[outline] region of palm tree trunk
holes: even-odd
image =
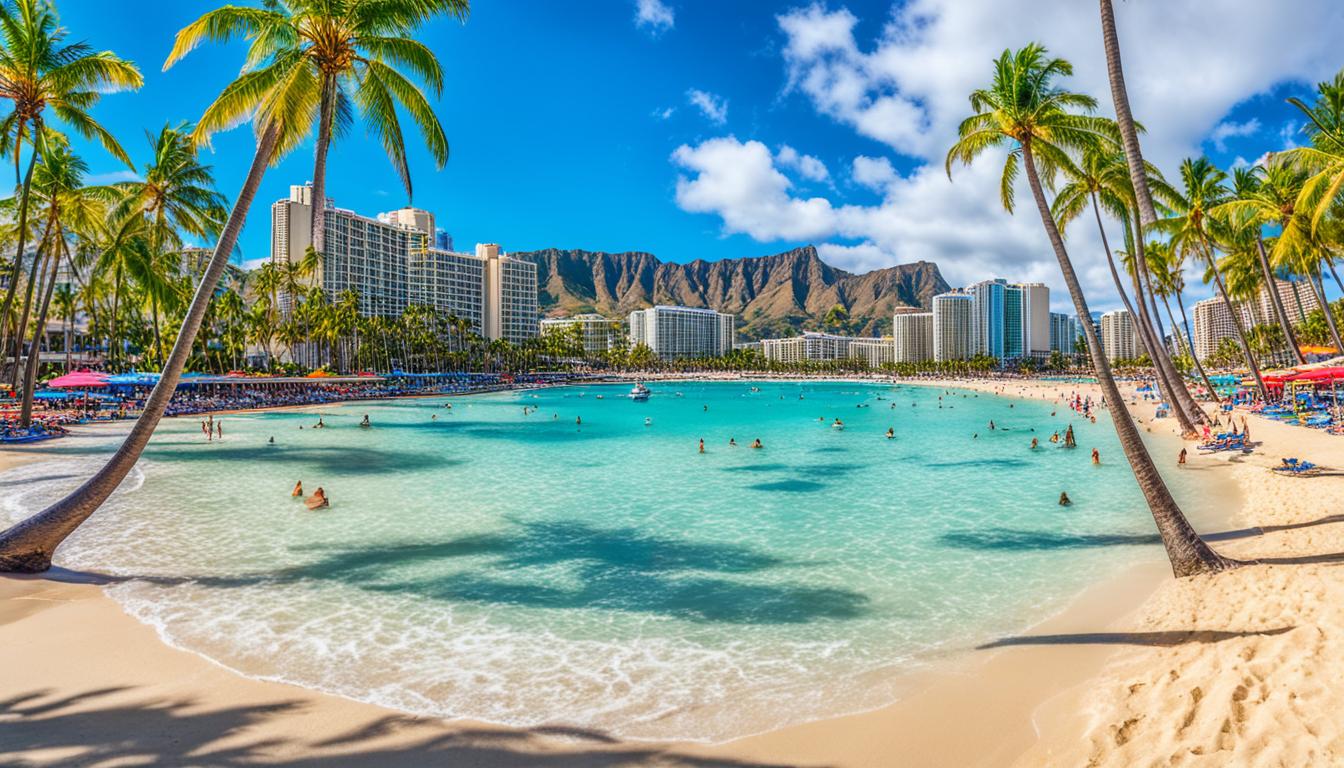
[[[1221,404],[1221,401],[1211,381],[1208,377],[1202,365],[1195,355],[1188,331],[1183,338],[1180,332],[1181,325],[1177,321],[1171,308],[1167,295],[1163,293],[1162,298],[1179,344],[1190,357],[1201,379],[1215,404]],[[1181,312],[1184,318],[1184,307]]]
[[[1182,377],[1167,354],[1150,315],[1147,299],[1142,282],[1146,264],[1142,224],[1136,221],[1134,225],[1134,270],[1133,279],[1141,316],[1139,321],[1146,328],[1151,340],[1150,347],[1155,349],[1154,364],[1169,381],[1168,393],[1171,399],[1172,409],[1178,420],[1184,436],[1195,434],[1194,423],[1204,423],[1207,418],[1201,407],[1194,400],[1186,388]]]
[[[1276,281],[1261,237],[1257,236],[1256,242],[1259,262],[1267,291],[1270,297],[1274,312],[1284,332],[1286,340],[1298,365],[1306,364],[1306,360],[1299,347],[1295,333],[1279,294]]]
[[[1126,310],[1134,320],[1135,326],[1140,329],[1139,339],[1147,351],[1155,367],[1160,390],[1172,393],[1172,385],[1158,361],[1157,353],[1151,347],[1149,338],[1140,325],[1140,315],[1136,312],[1124,287],[1111,250],[1100,213],[1095,193],[1091,193],[1092,206],[1104,249],[1108,266],[1116,289]],[[1184,415],[1180,408],[1176,405],[1177,415]],[[1182,431],[1186,432],[1186,425],[1182,422]]]
[[[16,249],[14,262],[12,266],[3,307],[0,311],[0,349],[8,350],[10,340],[7,335],[9,317],[19,281],[26,242],[31,184],[37,157],[36,142],[35,142],[27,169],[25,173],[20,194]],[[19,145],[13,148],[17,164],[20,150]],[[15,347],[14,359],[16,366],[18,360],[17,347]]]
[[[1332,257],[1327,256],[1324,260],[1341,292],[1344,292],[1344,281],[1342,281],[1340,275],[1336,270]]]
[[[33,516],[0,533],[0,571],[40,572],[50,568],[53,551],[107,499],[138,460],[173,395],[216,286],[237,240],[258,187],[274,153],[279,133],[276,127],[268,126],[259,138],[257,150],[245,181],[180,328],[177,339],[159,380],[146,402],[144,410],[120,447],[100,470],[71,494]]]
[[[64,234],[58,234],[56,253],[52,256],[49,268],[50,273],[41,302],[35,332],[34,341],[29,353],[26,365],[20,419],[20,427],[27,430],[31,425],[32,408],[37,374],[40,367],[40,358],[41,352],[39,342],[45,335],[47,317],[59,270],[61,251],[64,246]]]
[[[1137,200],[1141,222],[1146,229],[1158,220],[1147,181],[1146,170],[1126,89],[1120,50],[1111,0],[1099,0],[1104,47],[1106,55],[1108,73],[1118,128],[1121,134],[1123,148]]]
[[[320,110],[318,134],[316,140],[312,195],[312,219],[311,228],[313,248],[319,253],[323,253],[325,245],[325,176],[328,152],[330,148],[336,90],[336,82],[333,76],[324,73],[322,85],[322,99]]]
[[[1221,571],[1237,566],[1237,562],[1218,555],[1198,535],[1183,514],[1149,455],[1114,379],[1094,327],[1090,320],[1091,315],[1063,241],[1052,215],[1036,169],[1029,141],[1022,146],[1024,167],[1043,224],[1058,261],[1078,316],[1084,319],[1083,330],[1100,386],[1111,411],[1113,423],[1123,450],[1151,511],[1176,577]]]
[[[1331,309],[1323,289],[1323,284],[1319,274],[1314,275],[1308,275],[1308,280],[1317,299],[1321,306],[1337,354],[1344,353],[1344,343],[1341,343],[1341,337]]]
[[[1263,400],[1269,402],[1268,391],[1263,381],[1258,364],[1252,351],[1241,319],[1238,314],[1237,309],[1228,296],[1225,286],[1209,246],[1206,243],[1200,251],[1212,273],[1219,296],[1230,315],[1233,324],[1236,331],[1239,344],[1248,365],[1256,382],[1257,388]]]

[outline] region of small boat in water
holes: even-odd
[[[632,401],[647,401],[651,395],[651,391],[640,382],[637,382],[628,395]]]

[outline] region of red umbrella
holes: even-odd
[[[78,388],[101,387],[107,386],[107,374],[84,370],[69,373],[46,382],[46,386],[54,388]]]

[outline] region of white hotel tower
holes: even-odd
[[[735,316],[708,309],[677,306],[658,305],[650,308],[631,312],[629,316],[629,338],[631,346],[643,343],[662,359],[713,357],[725,355],[732,351],[735,339]]]
[[[431,247],[436,223],[430,212],[408,207],[369,218],[333,206],[329,198],[325,213],[325,248],[314,280],[332,301],[342,291],[351,290],[358,294],[361,315],[397,317],[412,303],[429,306],[440,312],[469,320],[474,331],[488,339],[504,339],[514,343],[537,336],[539,318],[536,264],[506,256],[496,244],[478,245],[474,254],[450,252]],[[278,266],[301,260],[312,241],[311,185],[291,186],[289,198],[273,203],[271,260]],[[282,308],[288,312],[288,297],[281,296]]]

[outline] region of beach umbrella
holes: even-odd
[[[103,387],[107,386],[108,375],[101,373],[86,370],[82,370],[63,375],[47,382],[47,387],[58,388],[76,388]]]

